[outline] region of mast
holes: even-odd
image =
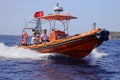
[[[41,20],[42,19],[38,18],[37,19],[35,30],[38,31],[39,34],[42,34],[42,29]]]

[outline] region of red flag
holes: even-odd
[[[40,17],[44,16],[43,11],[37,11],[39,12],[35,12],[34,17],[36,18],[40,18]]]

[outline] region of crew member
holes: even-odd
[[[35,37],[37,36],[34,34],[33,33],[31,40],[31,44],[38,44],[39,43],[39,39]]]
[[[47,35],[47,30],[45,29],[44,28],[43,33],[40,37],[40,42],[49,42],[49,37]]]

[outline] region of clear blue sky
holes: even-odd
[[[24,23],[25,19],[28,21],[33,19],[34,18],[33,15],[35,11],[43,10],[45,14],[53,13],[53,9],[56,4],[56,2],[59,2],[60,4],[64,9],[64,10],[69,12],[70,14],[75,16],[79,18],[76,20],[71,21],[69,30],[71,35],[72,34],[81,33],[92,29],[92,23],[95,22],[97,23],[97,27],[100,27],[105,28],[111,31],[120,31],[120,0],[0,0],[0,34],[4,34],[9,35],[7,34],[14,35],[20,35],[24,26]]]

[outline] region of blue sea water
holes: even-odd
[[[18,43],[20,40],[20,36],[14,36],[0,35],[0,80],[120,80],[120,40],[110,40],[106,42],[105,42],[100,46],[92,51],[90,55],[83,59],[75,59],[55,54],[56,53],[49,54],[51,53],[44,54],[40,54],[34,51],[23,49],[17,47]]]

